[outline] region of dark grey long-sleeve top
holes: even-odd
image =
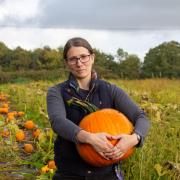
[[[74,124],[71,120],[67,119],[65,107],[63,99],[61,95],[60,88],[59,90],[57,86],[53,86],[48,89],[47,98],[47,108],[48,114],[52,128],[56,134],[57,133],[61,137],[76,143],[76,135],[81,129],[78,125]],[[122,113],[127,116],[127,118],[131,120],[134,126],[134,132],[138,133],[141,137],[141,140],[139,144],[140,147],[143,143],[144,139],[147,134],[149,127],[149,122],[143,110],[140,109],[124,91],[120,88],[115,85],[111,84],[110,85],[111,91],[110,91],[113,98],[114,108]]]

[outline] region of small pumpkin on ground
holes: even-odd
[[[33,144],[24,144],[24,151],[27,153],[32,153],[34,149],[32,145]]]
[[[25,134],[23,130],[19,130],[16,134],[16,140],[19,141],[23,141],[25,138]]]
[[[56,169],[55,161],[54,160],[50,160],[48,163],[48,168],[51,169]]]
[[[15,117],[14,116],[14,112],[9,112],[7,115],[7,120],[10,121],[14,119]]]
[[[34,138],[38,138],[41,132],[42,131],[38,128],[34,130],[32,134]]]
[[[30,130],[34,128],[35,128],[35,123],[31,120],[27,120],[24,124],[24,126],[25,128]]]
[[[48,165],[46,165],[42,167],[41,170],[42,173],[47,173],[49,170]]]
[[[1,107],[0,109],[0,113],[3,114],[7,114],[8,112],[8,107]]]
[[[24,115],[25,113],[23,111],[19,111],[18,113],[17,111],[17,116],[20,117]]]

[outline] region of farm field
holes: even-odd
[[[0,85],[0,179],[4,180],[9,179],[37,179],[41,180],[51,179],[55,170],[53,162],[53,141],[56,136],[51,129],[46,110],[46,95],[48,87],[49,87],[63,80],[54,81],[33,81],[20,83],[9,83]],[[180,80],[158,79],[149,79],[145,80],[108,80],[117,85],[126,91],[139,106],[146,112],[151,124],[151,126],[143,147],[136,150],[133,156],[122,162],[121,167],[123,171],[125,179],[130,180],[154,180],[158,179],[162,180],[169,179],[180,179],[180,95]],[[22,131],[24,132],[24,137],[21,136],[22,140],[17,138],[17,132]],[[25,125],[29,121],[33,121],[32,127],[27,128]],[[26,151],[25,144],[30,144],[33,148]],[[34,134],[36,130],[38,131],[36,135]],[[4,110],[8,108],[8,112]]]

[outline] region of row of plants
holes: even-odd
[[[16,177],[43,179],[52,179],[53,174],[56,169],[55,163],[53,159],[53,143],[54,135],[51,129],[49,128],[44,129],[39,127],[32,119],[27,119],[26,113],[22,111],[16,111],[11,109],[11,104],[9,100],[7,94],[0,93],[0,131],[1,149],[2,151],[0,161],[4,162],[4,166],[1,171],[1,173],[10,177]],[[9,163],[3,161],[2,157],[6,155],[7,152],[11,163],[14,157],[16,161],[15,163],[18,168],[11,171],[11,172],[7,171],[7,167],[5,166]],[[4,155],[2,154],[4,150]]]

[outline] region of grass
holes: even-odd
[[[179,167],[180,159],[180,142],[179,144],[180,135],[180,80],[158,79],[148,79],[144,80],[109,80],[113,83],[124,89],[139,106],[144,109],[151,123],[151,127],[143,147],[137,149],[133,156],[123,162],[122,167],[124,173],[125,179],[129,179],[142,180],[146,179],[150,180],[159,179],[178,179],[178,175],[172,172],[172,168],[170,169],[165,168],[165,163],[170,162],[175,166]],[[57,80],[55,81],[49,81],[27,82],[23,81],[22,83],[8,83],[0,86],[0,91],[9,95],[10,106],[12,110],[24,111],[26,113],[24,119],[32,119],[41,127],[51,127],[47,117],[46,104],[46,95],[48,87],[49,87],[63,80]],[[5,147],[7,149],[0,149],[0,162],[12,161],[16,157],[18,160],[17,154]],[[38,154],[39,158],[38,161],[43,161],[43,157]],[[36,161],[37,157],[33,160]]]

